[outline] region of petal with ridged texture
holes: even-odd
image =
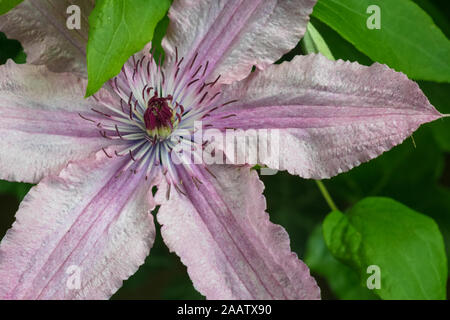
[[[38,182],[44,175],[58,172],[71,160],[81,160],[109,145],[113,142],[104,138],[99,134],[99,129],[92,121],[97,120],[100,115],[92,111],[91,108],[104,109],[94,98],[83,99],[85,81],[69,73],[55,73],[48,71],[45,66],[17,65],[10,61],[0,67],[0,179],[34,183]],[[97,94],[104,99],[111,97],[108,92],[103,90]],[[84,120],[79,114],[92,120]]]
[[[0,244],[0,299],[104,299],[109,297],[122,285],[122,281],[132,275],[145,260],[153,244],[155,233],[153,218],[150,212],[153,207],[150,182],[143,179],[142,174],[125,173],[117,177],[117,173],[123,164],[123,158],[108,159],[102,151],[95,156],[80,162],[72,163],[57,176],[46,177],[26,195],[17,213],[15,222]],[[72,278],[79,275],[79,282]]]
[[[94,6],[94,0],[80,0],[75,2],[64,0],[26,0],[4,15],[0,16],[0,31],[4,32],[10,39],[15,39],[20,41],[27,56],[27,63],[41,65],[47,65],[50,70],[57,72],[71,71],[83,76],[87,76],[86,63],[86,47],[88,36],[88,17]],[[67,20],[76,11],[71,11],[67,12],[69,7],[76,4],[80,9],[80,28],[69,29],[67,25]]]
[[[266,207],[265,199],[262,193],[264,187],[256,172],[247,167],[239,167],[220,165],[209,166],[210,173],[200,166],[192,168],[198,180],[194,182],[189,173],[184,167],[179,167],[178,171],[187,195],[182,195],[172,188],[168,202],[164,188],[159,189],[155,200],[162,204],[157,215],[158,222],[162,225],[161,230],[162,237],[169,248],[180,256],[181,260],[187,267],[195,288],[209,299],[320,299],[320,291],[307,266],[291,251],[289,237],[283,227],[270,223],[269,216],[265,211]]]
[[[317,0],[232,0],[228,1],[206,0],[175,0],[169,11],[170,24],[162,44],[168,57],[167,61],[171,64],[176,57],[176,48],[179,56],[184,58],[185,63],[193,73],[201,64],[204,68],[208,61],[208,67],[204,76],[214,79],[217,75],[221,75],[220,82],[228,83],[245,78],[250,72],[254,65],[261,69],[276,61],[285,53],[295,47],[305,32],[309,17]]]
[[[422,124],[443,117],[429,102],[416,83],[410,80],[403,74],[377,63],[369,67],[342,61],[331,61],[320,55],[297,56],[293,61],[271,66],[262,72],[257,71],[241,82],[233,84],[224,89],[222,101],[239,100],[215,109],[205,120],[205,124],[223,130],[227,128],[246,129],[277,129],[268,131],[269,139],[275,139],[273,144],[266,149],[275,152],[270,155],[260,151],[259,162],[275,169],[287,170],[291,173],[307,178],[327,178],[349,169],[373,158],[390,149],[408,137]]]

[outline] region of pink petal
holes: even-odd
[[[239,100],[219,108],[204,120],[218,129],[232,128],[251,129],[279,129],[279,146],[276,157],[269,158],[263,154],[259,158],[260,162],[276,169],[282,169],[306,178],[327,178],[349,169],[373,158],[390,149],[412,134],[421,124],[435,120],[442,116],[429,102],[416,83],[407,79],[404,74],[396,72],[384,65],[376,63],[370,67],[343,61],[331,61],[320,55],[297,56],[293,61],[271,66],[263,72],[256,72],[243,81],[224,88],[223,101]]]
[[[191,0],[174,0],[169,12],[170,24],[162,43],[169,61],[168,65],[172,64],[176,56],[177,47],[179,58],[183,57],[187,65],[191,64],[196,54],[198,54],[191,69],[195,70],[198,66],[208,64],[207,74],[211,80],[221,73],[220,82],[228,83],[245,78],[250,72],[253,66],[262,69],[279,59],[285,53],[293,49],[305,32],[307,23],[316,0],[287,1],[283,0],[232,0],[228,1],[206,0],[199,1]]]
[[[10,39],[16,39],[20,41],[27,56],[27,63],[40,65],[42,64],[47,65],[49,69],[56,72],[67,71],[75,72],[80,75],[86,75],[86,45],[88,37],[88,17],[95,4],[92,0],[79,0],[75,2],[66,0],[26,0],[10,11],[0,17],[0,31],[4,32]],[[66,12],[68,7],[74,4],[80,7],[81,19],[81,28],[70,30],[66,24],[67,20],[71,15]]]
[[[269,221],[269,215],[265,212],[266,206],[265,199],[262,193],[264,188],[255,171],[250,171],[249,167],[215,166],[208,167],[216,179],[202,167],[193,168],[200,181],[194,183],[185,169],[180,168],[179,173],[188,196],[180,195],[176,190],[171,190],[170,200],[166,201],[166,190],[159,190],[156,196],[156,201],[163,202],[157,215],[158,220],[162,226],[161,231],[163,238],[170,250],[176,252],[186,266],[196,289],[209,299],[320,299],[320,291],[315,281],[310,275],[308,268],[290,249],[289,236],[281,226],[273,224]]]
[[[91,110],[93,107],[103,110],[93,98],[83,99],[85,81],[67,73],[50,73],[45,66],[17,65],[10,61],[5,65],[0,66],[0,179],[36,183],[45,175],[58,172],[66,165],[69,160],[83,159],[113,142],[102,137],[95,123],[81,118],[80,114],[90,119],[96,119],[100,116]],[[107,97],[107,92],[101,91],[98,95]]]
[[[0,244],[0,299],[101,299],[108,298],[122,285],[122,281],[132,275],[144,261],[153,243],[155,235],[154,223],[150,211],[153,207],[150,184],[142,178],[142,174],[125,173],[117,178],[117,173],[123,164],[123,158],[108,159],[102,151],[96,156],[84,161],[71,164],[57,176],[47,177],[30,191],[22,203],[16,215],[16,221]],[[79,290],[71,277],[77,267],[80,272],[80,285]]]

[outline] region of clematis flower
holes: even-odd
[[[306,265],[291,251],[288,236],[283,227],[270,223],[261,182],[249,165],[200,164],[174,160],[173,148],[182,143],[191,148],[205,147],[178,132],[195,133],[194,121],[202,121],[204,128],[227,129],[276,129],[279,133],[279,162],[261,157],[260,164],[307,178],[328,178],[371,159],[401,142],[422,124],[441,117],[415,83],[402,74],[376,63],[369,67],[342,61],[330,61],[320,55],[300,56],[279,65],[272,64],[295,46],[304,34],[315,0],[281,1],[257,1],[175,0],[169,12],[170,24],[162,43],[166,56],[163,64],[156,62],[148,47],[131,58],[119,74],[92,98],[84,99],[86,24],[79,30],[67,30],[64,13],[70,1],[35,1],[25,1],[0,19],[0,30],[21,41],[28,56],[29,65],[4,64],[0,68],[0,179],[36,183],[20,205],[15,222],[0,244],[0,297],[6,299],[102,299],[110,297],[144,261],[154,242],[155,228],[151,211],[159,204],[157,216],[164,241],[186,266],[195,288],[209,299],[319,299],[321,293]],[[80,287],[67,286],[68,270],[74,267],[80,269]],[[92,8],[92,1],[78,1],[86,17]]]

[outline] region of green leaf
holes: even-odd
[[[345,300],[368,300],[377,299],[377,296],[373,294],[370,290],[360,284],[359,277],[356,272],[333,257],[326,246],[323,238],[321,225],[319,225],[311,234],[306,245],[306,251],[304,260],[312,272],[317,274],[326,279],[329,286],[336,297]]]
[[[335,211],[328,215],[323,224],[323,231],[325,242],[333,255],[359,272],[361,280],[364,284],[370,275],[367,271],[368,266],[375,265],[379,267],[381,272],[381,289],[373,289],[382,299],[446,299],[447,263],[442,235],[433,219],[417,212],[389,198],[366,198],[359,202],[345,215],[339,211]]]
[[[353,62],[357,62],[363,65],[371,65],[373,61],[356,48],[349,42],[340,36],[337,32],[327,25],[316,18],[311,17],[311,21],[318,32],[322,36],[328,47],[335,59],[340,59]]]
[[[13,59],[17,63],[22,64],[26,62],[26,56],[21,45],[19,41],[15,40],[9,39],[3,34],[5,33],[0,32],[0,64],[4,64],[9,58]]]
[[[445,242],[447,256],[450,256],[450,189],[448,188],[437,186],[431,186],[419,193],[413,194],[408,204],[433,218],[439,226]]]
[[[335,60],[331,52],[326,43],[322,37],[310,21],[307,26],[307,31],[305,35],[302,40],[302,49],[307,53],[321,53],[330,60]]]
[[[18,201],[22,201],[25,196],[33,185],[24,183],[13,182],[3,181],[5,180],[0,180],[0,194],[8,194],[12,195],[16,197]]]
[[[162,19],[160,20],[156,27],[154,31],[154,35],[152,41],[152,50],[154,50],[154,56],[157,57],[161,56],[161,61],[164,61],[165,54],[161,44],[163,38],[166,33],[167,28],[169,24],[169,19],[167,15]]]
[[[447,37],[450,37],[450,24],[447,12],[450,7],[447,0],[412,0],[431,16],[438,27],[444,32]]]
[[[131,1],[117,0],[98,0],[96,5],[89,18],[90,27],[87,48],[87,56],[88,84],[86,92],[86,96],[91,95],[101,88],[104,83],[119,73],[120,69],[130,56],[143,48],[148,42],[152,40],[154,30],[157,24],[164,16],[170,5],[170,0],[135,0]]]
[[[22,2],[24,0],[0,0],[0,15],[4,14]]]
[[[411,78],[416,79],[443,82],[450,82],[450,42],[427,14],[417,5],[409,0],[380,0],[376,1],[370,0],[319,0],[314,9],[313,15],[330,26],[357,48],[375,61],[386,64],[393,68],[406,74]],[[380,29],[368,29],[367,20],[374,13],[365,13],[370,5],[377,5],[381,9],[380,14],[381,20]]]

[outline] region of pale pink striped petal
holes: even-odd
[[[5,65],[0,66],[0,179],[36,183],[46,174],[57,173],[71,160],[83,159],[113,142],[101,136],[94,120],[99,119],[100,115],[92,111],[91,108],[103,109],[93,98],[83,99],[85,81],[68,73],[57,73],[49,72],[45,66],[17,65],[10,61]],[[108,93],[103,90],[97,94],[108,99]]]
[[[153,243],[155,235],[154,223],[150,210],[154,207],[150,190],[151,184],[142,177],[143,173],[134,174],[129,172],[117,177],[117,173],[123,164],[123,158],[108,159],[103,152],[99,152],[94,158],[71,164],[57,176],[47,177],[31,190],[22,203],[16,215],[16,221],[0,244],[0,299],[104,299],[109,297],[122,285],[122,281],[132,275],[144,261]]]
[[[210,174],[201,166],[193,168],[198,180],[194,181],[186,170],[181,166],[178,171],[187,195],[181,195],[172,187],[170,194],[170,200],[166,201],[167,189],[160,189],[156,196],[156,202],[163,202],[156,217],[162,226],[161,231],[163,239],[171,251],[176,252],[186,266],[196,289],[209,299],[320,299],[320,291],[305,264],[298,259],[296,254],[291,252],[289,237],[283,227],[270,223],[268,215],[265,211],[266,207],[265,199],[262,194],[264,186],[258,177],[256,171],[250,171],[249,167],[216,166],[209,166]]]
[[[282,169],[306,178],[327,178],[349,169],[373,158],[395,146],[411,135],[421,124],[435,120],[442,116],[429,102],[416,83],[408,79],[404,74],[396,72],[384,65],[376,63],[370,67],[343,61],[331,61],[320,55],[298,56],[293,61],[271,66],[263,72],[255,72],[248,78],[225,88],[222,98],[223,103],[232,100],[239,100],[221,107],[211,113],[210,117],[205,118],[206,123],[223,130],[227,128],[254,129],[279,129],[270,131],[269,138],[278,138],[279,143],[273,157],[262,152],[259,156],[260,162],[276,169]],[[278,142],[274,140],[269,150]]]
[[[170,23],[163,44],[169,66],[176,57],[177,48],[179,58],[184,57],[185,66],[192,66],[191,71],[202,65],[204,69],[208,62],[208,68],[205,75],[212,79],[221,74],[220,82],[228,83],[245,78],[250,73],[252,66],[262,69],[279,59],[283,54],[291,50],[298,42],[305,32],[307,23],[316,0],[231,0],[227,1],[207,0],[174,0],[169,12]]]
[[[80,0],[76,1],[60,0],[26,0],[4,15],[0,16],[0,31],[4,32],[10,39],[16,39],[20,41],[27,56],[27,63],[40,65],[42,64],[47,65],[49,69],[56,72],[69,71],[85,76],[86,74],[86,45],[88,37],[88,17],[94,6],[94,0]],[[80,29],[69,29],[67,25],[67,21],[72,22],[69,18],[74,13],[71,11],[67,12],[68,8],[73,5],[77,5],[80,9],[81,18],[80,21]]]

